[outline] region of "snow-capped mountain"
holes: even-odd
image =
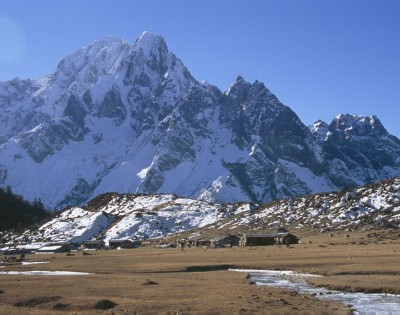
[[[168,48],[162,36],[144,32],[133,45],[115,38],[101,39],[63,59],[53,74],[34,80],[15,79],[0,84],[0,186],[11,186],[14,192],[29,200],[39,198],[49,208],[58,209],[71,205],[81,205],[95,196],[107,192],[132,193],[173,193],[181,196],[219,202],[247,201],[262,202],[348,187],[400,175],[400,140],[388,134],[376,116],[366,117],[339,114],[329,125],[320,121],[309,127],[305,126],[291,109],[283,104],[260,82],[249,83],[239,76],[227,91],[222,92],[214,86],[196,81],[183,64]]]
[[[215,236],[227,234],[238,234],[256,230],[273,231],[282,226],[288,227],[292,230],[314,227],[317,231],[387,228],[397,228],[400,223],[400,178],[395,178],[349,190],[329,193],[323,193],[278,201],[262,205],[254,203],[213,204],[198,200],[183,198],[171,194],[141,195],[108,193],[98,196],[83,207],[71,207],[58,214],[55,218],[34,230],[26,231],[22,236],[0,235],[0,239],[9,244],[22,243],[21,247],[34,248],[44,244],[69,242],[81,243],[92,238],[103,239],[107,245],[111,239],[148,240],[187,232],[186,236],[204,235]]]

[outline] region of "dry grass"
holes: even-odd
[[[288,269],[325,275],[326,277],[313,279],[314,284],[355,291],[382,292],[400,292],[400,241],[388,232],[380,232],[367,238],[367,233],[352,233],[349,238],[345,238],[343,233],[334,233],[333,238],[325,234],[317,234],[310,231],[302,235],[303,244],[293,245],[289,248],[271,246],[265,247],[212,249],[192,248],[182,251],[178,249],[156,249],[152,247],[117,251],[100,251],[90,256],[84,256],[80,253],[70,257],[64,254],[42,255],[27,255],[28,260],[49,260],[48,264],[9,266],[7,270],[55,270],[90,272],[89,276],[44,276],[0,275],[0,290],[5,291],[0,296],[0,314],[59,314],[63,313],[90,314],[100,312],[91,308],[99,301],[107,299],[117,304],[111,311],[116,314],[174,314],[180,312],[186,314],[250,314],[254,313],[273,314],[292,313],[305,314],[347,314],[350,308],[335,302],[326,301],[288,291],[251,285],[246,279],[246,274],[229,271],[226,268]],[[61,298],[43,303],[28,308],[13,306],[22,301],[56,296]]]

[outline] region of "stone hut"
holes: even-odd
[[[247,233],[243,234],[240,240],[240,244],[242,247],[249,246],[264,246],[273,245],[294,244],[298,244],[298,238],[294,235],[288,232],[282,232],[278,232],[269,234],[257,233]]]
[[[140,242],[136,241],[135,242],[127,239],[111,239],[109,242],[109,248],[114,249],[121,248],[126,249],[138,247],[142,244]]]
[[[95,250],[104,248],[105,246],[105,242],[102,240],[89,240],[83,243],[83,247],[86,249],[91,249]]]

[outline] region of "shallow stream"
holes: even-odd
[[[377,314],[382,315],[396,315],[400,314],[400,295],[384,294],[350,293],[352,292],[333,291],[323,288],[318,288],[310,286],[306,283],[306,279],[312,277],[319,277],[319,276],[308,274],[302,274],[291,271],[250,270],[235,270],[233,271],[247,272],[250,276],[249,281],[253,282],[257,285],[261,285],[282,288],[292,290],[301,293],[305,293],[314,295],[318,298],[335,300],[347,305],[352,305],[355,310],[354,314],[367,315],[373,315]]]

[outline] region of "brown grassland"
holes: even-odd
[[[312,279],[313,284],[350,291],[381,292],[400,293],[400,250],[399,231],[332,232],[333,236],[317,233],[310,230],[297,233],[303,243],[285,247],[271,246],[239,248],[186,248],[182,252],[180,248],[157,249],[151,245],[136,249],[124,250],[106,250],[87,255],[77,252],[71,257],[64,253],[40,255],[27,255],[26,259],[34,261],[48,261],[48,264],[26,265],[15,264],[7,266],[0,271],[19,270],[74,271],[87,272],[91,275],[71,276],[46,276],[0,275],[0,314],[96,314],[100,313],[115,314],[328,314],[349,314],[351,307],[327,300],[320,300],[313,296],[300,294],[291,291],[251,285],[246,278],[246,273],[229,271],[228,268],[271,269],[292,270],[320,274],[326,277]],[[96,302],[104,299],[110,300],[118,304],[111,310],[92,309]]]

